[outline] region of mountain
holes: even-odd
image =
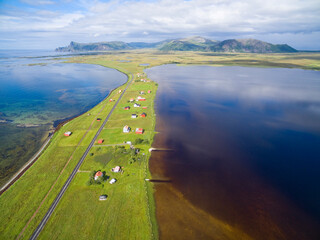
[[[197,36],[193,37],[183,38],[152,43],[138,42],[127,43],[118,41],[91,43],[80,43],[72,42],[66,47],[60,47],[55,50],[61,52],[94,51],[101,51],[124,50],[134,49],[151,48],[155,48],[164,51],[194,51],[217,52],[236,52],[259,53],[273,53],[296,52],[298,51],[286,44],[273,44],[254,39],[230,39],[222,41],[216,41]]]
[[[293,48],[286,44],[276,44],[276,45],[254,39],[228,39],[230,40],[225,40],[219,43],[214,46],[210,47],[210,50],[214,52],[238,52],[259,53],[274,53],[293,52],[297,52],[297,50]]]
[[[105,51],[116,50],[120,50],[133,49],[127,43],[119,41],[104,42],[92,43],[79,43],[71,41],[68,47],[60,47],[56,49],[55,50],[55,51],[62,52],[75,52],[79,51],[83,52],[88,51]]]

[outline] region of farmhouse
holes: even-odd
[[[137,118],[137,114],[133,114],[132,113],[131,118]]]
[[[101,171],[97,171],[95,175],[94,179],[97,180],[100,178],[98,177],[103,177],[103,173]]]
[[[113,168],[110,170],[113,172],[120,172],[121,171],[121,167],[119,166],[117,166]]]
[[[73,133],[70,131],[68,131],[64,133],[65,136],[69,136]]]
[[[140,96],[138,96],[137,99],[137,101],[145,101],[146,99]]]
[[[123,127],[123,132],[125,133],[129,133],[131,129],[130,127],[126,125],[126,126]]]
[[[136,128],[136,132],[135,130],[136,134],[143,134],[144,130],[141,128]]]
[[[99,198],[100,201],[106,200],[107,199],[107,195],[100,195]]]

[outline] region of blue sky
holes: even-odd
[[[111,40],[156,42],[160,40],[192,36],[196,35],[218,40],[223,40],[233,38],[254,38],[273,43],[287,43],[296,49],[313,50],[320,50],[320,0],[314,0],[126,0],[112,0],[108,1],[92,0],[0,0],[0,49],[53,49],[59,46],[67,46],[70,41],[83,42],[112,41]]]

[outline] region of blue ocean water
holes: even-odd
[[[12,51],[0,50],[0,57],[0,158],[0,184],[11,175],[36,152],[54,121],[73,117],[89,109],[106,97],[111,90],[124,83],[128,79],[125,75],[115,70],[95,65],[83,64],[63,63],[61,57],[65,58],[71,55],[61,54],[49,51],[22,50]]]

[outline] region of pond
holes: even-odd
[[[159,83],[159,89],[156,100],[157,123],[156,130],[160,133],[155,136],[154,147],[174,149],[174,151],[153,152],[150,162],[151,171],[154,179],[168,179],[169,183],[156,183],[155,197],[161,239],[209,239],[217,236],[221,239],[319,239],[320,201],[320,72],[295,69],[232,67],[190,66],[164,65],[145,70],[149,78]]]

